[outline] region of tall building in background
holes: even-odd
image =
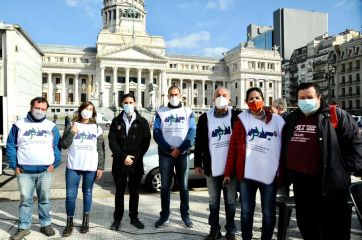
[[[313,39],[324,34],[328,33],[328,14],[320,12],[313,12],[294,9],[282,8],[277,10],[273,12],[274,40],[274,44],[280,48],[280,54],[284,61],[289,61],[290,58],[294,50],[304,46]]]
[[[247,28],[247,37],[248,41],[252,41],[255,47],[255,48],[267,50],[272,50],[274,45],[273,40],[273,27],[271,26],[261,26],[253,24],[249,24]]]

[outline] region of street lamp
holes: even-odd
[[[332,65],[328,64],[328,65],[324,72],[324,77],[327,81],[328,91],[328,102],[330,105],[331,101],[331,80],[333,80],[336,72],[334,67]]]

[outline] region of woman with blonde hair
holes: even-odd
[[[104,168],[105,157],[104,148],[103,131],[100,126],[96,122],[96,112],[95,107],[92,102],[87,101],[81,104],[71,124],[68,124],[65,129],[61,143],[61,147],[68,150],[68,157],[65,177],[66,179],[66,202],[67,224],[63,232],[63,236],[67,237],[71,235],[74,227],[73,220],[80,179],[82,178],[83,206],[83,219],[80,231],[81,233],[85,233],[89,231],[89,215],[92,203],[92,191],[95,179],[100,179],[102,176]]]

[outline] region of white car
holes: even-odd
[[[161,178],[159,168],[159,159],[158,154],[157,145],[151,145],[149,149],[145,155],[143,159],[145,172],[141,180],[141,184],[144,184],[149,191],[153,192],[157,192],[161,190]],[[187,156],[187,158],[189,162],[189,179],[193,180],[197,179],[201,179],[205,177],[204,176],[200,176],[195,173],[194,168],[194,155],[195,154],[191,153]],[[176,182],[176,176],[174,171],[174,174],[171,185],[171,189],[175,186]]]

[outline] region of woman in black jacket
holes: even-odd
[[[129,215],[132,225],[139,229],[143,229],[144,225],[138,218],[138,211],[139,195],[138,190],[141,179],[144,173],[143,164],[143,157],[149,148],[151,135],[148,122],[134,109],[135,103],[135,97],[129,93],[123,96],[122,102],[124,110],[119,115],[113,119],[109,133],[109,145],[112,152],[113,161],[112,168],[112,173],[116,187],[114,221],[111,227],[112,230],[119,230],[124,211],[124,196],[127,180],[128,177],[128,187],[130,196],[129,205]]]

